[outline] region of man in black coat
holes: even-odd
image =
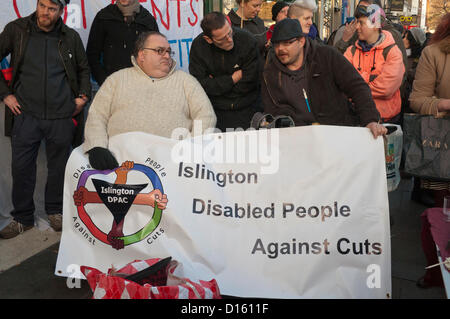
[[[94,79],[101,85],[109,75],[121,69],[132,66],[131,57],[139,34],[145,31],[159,31],[155,18],[151,15],[149,11],[141,6],[138,0],[118,0],[115,4],[111,4],[99,11],[94,19],[91,28],[87,45],[87,55]]]
[[[70,153],[76,130],[80,130],[83,119],[83,108],[91,93],[90,72],[86,55],[81,39],[77,32],[63,24],[61,17],[65,6],[71,0],[37,0],[37,10],[30,16],[17,19],[7,24],[0,36],[0,60],[10,53],[13,72],[12,83],[8,86],[4,78],[0,74],[0,98],[5,104],[5,133],[11,136],[12,156],[12,178],[13,182],[12,199],[14,210],[10,213],[14,219],[8,226],[0,231],[0,237],[12,238],[34,226],[34,204],[33,199],[36,177],[36,161],[41,141],[45,139],[48,174],[45,195],[45,209],[52,227],[57,231],[61,230],[63,189],[65,166]],[[77,144],[82,143],[80,138]]]
[[[249,32],[238,29],[232,28],[223,14],[218,12],[211,12],[205,16],[201,23],[203,32],[193,40],[190,53],[189,71],[200,83],[210,99],[217,117],[216,127],[225,132],[227,128],[248,128],[252,118],[257,108],[259,72],[259,57],[256,40]]]
[[[378,123],[380,116],[373,101],[369,87],[354,68],[338,51],[331,47],[316,44],[303,33],[298,20],[288,18],[279,22],[275,27],[271,41],[274,47],[274,52],[270,54],[263,73],[262,90],[262,99],[265,112],[276,116],[283,115],[292,117],[296,126],[316,124],[352,126],[367,126],[375,137],[386,133],[386,128]],[[348,102],[350,97],[352,105]]]

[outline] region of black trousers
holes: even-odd
[[[12,133],[12,176],[13,180],[12,193],[12,201],[14,209],[11,214],[15,220],[25,225],[33,225],[35,208],[33,198],[36,181],[36,162],[41,141],[45,139],[46,147],[46,151],[48,175],[45,190],[45,208],[47,215],[62,213],[62,206],[65,166],[71,151],[71,145],[75,129],[75,126],[71,118],[51,120],[44,120],[38,119],[28,114],[23,113],[15,117]]]
[[[222,131],[220,132],[225,132],[229,129],[241,128],[245,130],[249,128],[251,123],[251,119],[256,112],[256,108],[253,105],[246,108],[238,110],[222,110],[216,109],[214,110],[216,115],[217,119],[216,127]]]

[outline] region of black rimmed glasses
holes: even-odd
[[[293,43],[299,40],[299,38],[294,38],[294,39],[282,41],[274,43],[273,42],[273,46],[277,48],[281,46],[285,47],[289,46]]]
[[[165,49],[167,48],[158,47],[160,48],[142,48],[145,50],[151,50],[157,52],[158,55],[163,56],[164,56],[165,53],[168,53],[170,57],[173,57],[175,54],[175,52],[170,49],[172,48]]]

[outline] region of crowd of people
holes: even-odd
[[[36,11],[29,16],[8,23],[0,35],[0,60],[10,54],[13,73],[10,83],[0,76],[0,99],[5,105],[5,130],[12,143],[12,222],[0,231],[0,238],[12,238],[34,226],[34,208],[33,198],[36,176],[36,161],[40,143],[44,139],[46,144],[48,174],[45,195],[45,209],[52,228],[61,231],[64,168],[72,148],[82,144],[92,166],[97,169],[111,169],[119,165],[108,147],[108,138],[121,133],[139,131],[169,137],[174,129],[181,127],[191,130],[196,119],[202,121],[203,130],[216,127],[221,130],[250,127],[254,117],[259,114],[290,119],[277,126],[299,126],[317,124],[368,127],[375,138],[388,132],[383,123],[402,124],[403,113],[408,112],[445,116],[450,110],[450,20],[450,14],[446,14],[429,42],[423,30],[417,27],[406,31],[386,18],[378,0],[361,0],[355,9],[354,20],[339,27],[326,42],[321,39],[313,19],[317,6],[315,0],[278,1],[272,8],[273,25],[268,29],[258,16],[263,0],[237,0],[237,8],[227,14],[213,12],[206,14],[201,22],[202,32],[192,42],[189,58],[189,74],[177,69],[172,50],[165,35],[159,32],[155,18],[136,0],[119,0],[99,11],[92,24],[86,50],[77,32],[63,24],[61,17],[69,0],[37,0]],[[450,182],[421,180],[416,182],[415,196],[420,199],[424,188],[432,191],[433,206],[442,206],[442,197],[450,193]],[[101,86],[92,100],[90,76]],[[85,124],[84,108],[88,103],[90,108]]]

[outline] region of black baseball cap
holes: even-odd
[[[70,0],[50,0],[54,3],[62,6],[63,8],[70,3]]]
[[[289,40],[295,38],[304,37],[307,35],[303,33],[299,20],[295,19],[286,18],[279,22],[275,25],[271,41],[273,43]]]

